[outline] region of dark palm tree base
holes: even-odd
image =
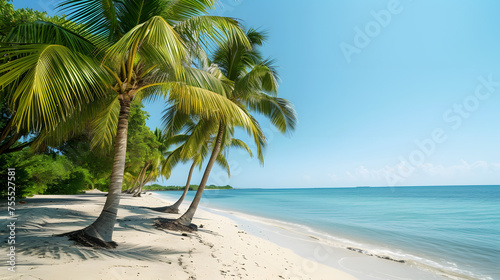
[[[113,249],[117,247],[117,243],[113,241],[107,242],[95,237],[91,236],[86,233],[84,229],[80,230],[79,230],[62,234],[56,236],[65,236],[76,243],[78,245],[87,247],[98,248],[109,249]]]
[[[166,213],[179,214],[179,209],[175,207],[169,206],[164,206],[166,207],[161,207],[149,208],[147,209],[153,210],[159,212]]]
[[[154,226],[157,228],[165,229],[175,231],[182,231],[189,232],[196,231],[199,229],[198,228],[195,224],[191,224],[187,226],[182,224],[176,219],[171,219],[159,218],[154,220]]]

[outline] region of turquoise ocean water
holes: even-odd
[[[202,201],[207,207],[243,212],[249,214],[306,226],[315,231],[322,232],[343,240],[350,240],[358,244],[366,244],[366,248],[359,248],[372,253],[389,255],[394,258],[417,264],[426,269],[446,274],[456,279],[500,279],[500,186],[423,186],[419,187],[326,188],[309,189],[254,189],[212,190],[204,192]],[[157,192],[161,195],[176,200],[180,192]],[[194,192],[188,192],[187,201],[194,197]]]

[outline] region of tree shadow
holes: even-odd
[[[39,265],[47,261],[36,262],[37,258],[47,258],[65,262],[105,258],[153,261],[165,261],[160,257],[176,254],[186,254],[190,252],[169,249],[155,244],[145,244],[126,242],[120,242],[117,248],[110,250],[78,246],[66,237],[56,236],[62,234],[83,228],[92,223],[98,216],[98,212],[93,215],[86,212],[64,208],[69,204],[91,204],[96,205],[101,203],[95,201],[95,196],[103,196],[102,202],[104,203],[105,197],[101,194],[87,194],[72,198],[26,198],[27,203],[16,209],[16,219],[11,219],[7,217],[0,218],[0,234],[7,235],[9,231],[8,225],[14,220],[16,225],[16,254],[23,256],[33,256],[18,264],[20,266],[30,266]],[[153,220],[159,213],[134,206],[126,206],[119,209],[130,210],[131,214],[117,220],[118,224],[115,228],[115,237],[122,232],[137,231],[143,233],[154,234],[158,232],[153,226]]]
[[[18,204],[18,208],[21,205],[20,210],[25,206],[29,206],[37,204],[37,205],[44,204],[65,204],[77,202],[78,203],[95,203],[95,197],[102,197],[103,203],[106,198],[103,194],[79,194],[77,198],[73,197],[63,198],[65,197],[58,198],[60,197],[30,197],[19,200],[24,202],[25,204]]]
[[[36,207],[35,209],[29,208],[20,209],[16,210],[17,219],[0,219],[0,233],[8,232],[9,230],[6,226],[15,220],[17,234],[16,239],[21,239],[27,237],[39,236],[46,234],[53,234],[59,231],[64,231],[66,228],[81,227],[85,226],[91,219],[96,217],[80,211],[61,208]],[[50,222],[55,220],[58,222]]]
[[[17,254],[23,256],[35,256],[39,258],[48,258],[58,260],[65,262],[76,261],[81,261],[95,259],[100,259],[106,257],[117,259],[125,259],[141,261],[161,261],[160,256],[179,254],[187,254],[190,252],[159,248],[156,246],[148,246],[137,244],[121,244],[116,248],[111,250],[77,246],[66,237],[48,236],[44,237],[36,237],[30,238],[29,242],[21,242],[16,245]],[[27,257],[26,261],[15,265],[24,266],[32,266],[41,264]]]

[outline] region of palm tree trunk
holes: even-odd
[[[127,145],[128,120],[129,118],[131,101],[120,99],[120,110],[115,147],[115,151],[109,189],[105,204],[101,213],[97,220],[89,226],[83,229],[84,234],[100,239],[106,242],[112,242],[112,237],[118,209],[120,201],[120,195],[122,188],[125,165]]]
[[[221,145],[223,137],[225,130],[225,125],[222,123],[220,123],[215,145],[212,152],[211,156],[207,165],[203,176],[200,184],[193,200],[188,209],[181,217],[177,219],[177,222],[183,225],[188,226],[190,225],[198,206],[201,199],[202,195],[210,174],[212,168],[221,149]]]
[[[124,193],[131,194],[135,189],[140,176],[142,173],[143,169],[141,169],[140,173],[137,175],[132,184],[129,188],[122,191],[122,193]]]
[[[176,214],[179,213],[179,207],[182,203],[189,189],[190,184],[192,175],[194,168],[196,165],[196,161],[194,161],[190,169],[185,187],[182,195],[173,205],[169,206],[154,208],[151,209],[153,210],[166,213],[172,213]]]
[[[151,170],[151,171],[146,178],[143,178],[140,182],[138,190],[137,190],[133,196],[136,197],[141,197],[141,195],[143,188],[145,185],[150,179],[153,173],[153,170]]]
[[[127,193],[130,194],[135,193],[140,186],[140,184],[144,177],[148,167],[149,167],[149,163],[145,163],[145,164],[138,175],[137,176],[135,181],[134,179],[133,187],[128,190]]]
[[[178,200],[178,201],[171,206],[171,208],[176,209],[178,214],[178,209],[181,204],[186,196],[189,189],[193,171],[196,165],[196,161],[194,161],[190,168],[188,176],[184,190],[182,195]]]
[[[133,194],[133,197],[141,196],[137,194],[140,192],[143,180],[146,173],[146,171],[143,173],[142,173],[139,179],[137,184],[134,188],[134,189],[129,192],[129,193]]]
[[[21,135],[14,133],[14,135],[12,135],[11,139],[2,145],[0,147],[0,155],[4,154],[7,151],[16,143],[19,138],[20,140]]]
[[[28,142],[27,142],[15,147],[16,148],[9,148],[8,150],[0,152],[0,154],[7,154],[22,150],[23,149],[31,145],[35,141],[30,141]]]
[[[1,134],[0,135],[0,142],[6,139],[6,138],[11,131],[12,127],[12,126],[14,115],[11,116],[11,117],[4,128]]]

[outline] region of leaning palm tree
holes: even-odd
[[[247,124],[252,123],[247,114],[225,98],[226,85],[200,71],[185,68],[189,63],[188,49],[199,47],[198,39],[210,39],[219,43],[225,35],[247,42],[235,20],[221,17],[207,16],[206,12],[215,5],[213,0],[164,0],[144,1],[134,0],[112,1],[90,0],[63,0],[60,6],[74,24],[68,22],[73,28],[40,22],[18,28],[11,37],[9,47],[0,51],[6,64],[1,73],[0,86],[11,85],[21,77],[21,86],[13,95],[12,107],[16,107],[16,125],[31,127],[41,124],[47,128],[61,127],[60,123],[77,111],[94,106],[83,106],[97,100],[107,106],[95,122],[97,140],[94,145],[109,145],[115,133],[114,159],[108,195],[103,209],[97,220],[84,229],[67,234],[79,243],[91,246],[115,247],[112,236],[120,199],[125,165],[128,123],[131,103],[144,97],[153,95],[175,100],[179,110],[217,119],[232,118],[235,123]],[[57,138],[62,141],[68,137],[69,133],[60,133]]]
[[[102,1],[74,0],[65,0],[61,6],[68,14],[69,19],[87,25],[90,33],[100,35],[99,38],[108,37],[101,44],[106,46],[103,64],[112,79],[111,88],[116,99],[110,104],[119,104],[118,122],[115,143],[115,157],[109,192],[102,212],[95,222],[82,230],[70,233],[72,238],[82,243],[95,242],[95,237],[108,243],[112,240],[112,235],[120,199],[125,161],[128,118],[131,103],[137,98],[139,100],[149,95],[166,96],[171,100],[177,100],[182,110],[218,117],[221,112],[238,117],[239,109],[213,91],[224,92],[224,87],[215,81],[204,77],[203,72],[187,71],[183,67],[188,61],[187,47],[191,45],[187,39],[197,38],[201,35],[208,35],[220,40],[220,32],[228,32],[235,36],[239,34],[239,27],[233,19],[204,16],[206,9],[213,5],[213,1],[169,1],[165,0],[147,1],[134,0],[110,2],[106,5],[102,5]],[[101,20],[95,22],[96,17]]]
[[[162,159],[162,157],[160,153],[155,153],[153,158],[146,164],[147,167],[138,181],[138,183],[137,188],[131,193],[133,193],[133,197],[140,197],[144,187],[146,183],[150,182],[157,179],[159,175],[159,169]]]
[[[183,153],[185,146],[181,145],[171,152],[162,165],[162,174],[170,174],[171,170],[180,162],[191,162],[185,187],[181,196],[174,204],[167,206],[153,208],[149,208],[153,210],[166,213],[179,213],[179,208],[186,196],[189,189],[192,175],[195,167],[199,167],[200,171],[202,169],[202,165],[212,149],[212,145],[214,141],[213,133],[207,130],[206,139],[200,138],[200,141],[202,141],[195,152],[186,157],[185,153]],[[234,147],[242,149],[248,152],[251,157],[253,156],[252,152],[248,145],[241,140],[232,137],[234,133],[226,135],[232,138],[222,142],[226,145],[221,149],[225,152],[220,152],[216,159],[216,163],[227,172],[228,176],[231,177],[230,168],[225,155],[229,147]],[[206,125],[204,121],[198,121],[198,123],[191,121],[187,126],[186,134],[182,136],[186,141],[192,136],[189,134],[199,126]],[[166,110],[167,114],[178,114],[173,106]],[[174,116],[168,116],[167,119],[172,119]]]
[[[251,29],[246,33],[252,45],[250,49],[230,37],[214,51],[211,61],[206,61],[203,65],[211,65],[206,71],[219,79],[231,82],[233,86],[227,96],[230,101],[250,114],[250,111],[262,114],[270,119],[272,124],[282,133],[291,132],[296,126],[296,113],[289,101],[276,96],[278,88],[278,76],[272,61],[263,59],[257,48],[263,44],[265,37],[263,33]],[[216,135],[213,142],[212,152],[196,194],[188,209],[181,217],[174,221],[158,220],[156,225],[174,228],[181,226],[195,228],[191,223],[202,196],[212,168],[222,148],[226,145],[227,136],[235,127],[226,119],[220,119],[216,121],[209,119],[204,121],[216,127]],[[258,159],[263,162],[262,146],[266,143],[261,130],[258,134],[252,133],[257,149]],[[186,153],[193,152],[200,142],[200,135],[193,133],[185,147]],[[252,117],[253,123],[258,126],[257,121]]]

